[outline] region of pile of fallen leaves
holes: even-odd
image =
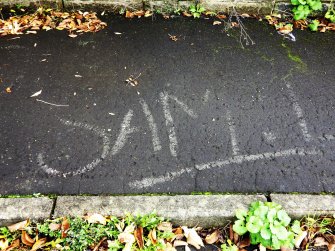
[[[77,218],[65,217],[52,220],[47,220],[42,223],[33,223],[28,220],[23,221],[7,227],[0,228],[0,249],[6,251],[19,249],[20,250],[70,250],[74,251],[91,250],[96,251],[119,250],[129,251],[134,250],[162,250],[175,251],[178,246],[185,247],[186,250],[190,250],[189,245],[199,250],[206,243],[212,244],[223,240],[222,234],[217,229],[210,234],[200,228],[189,228],[185,226],[174,228],[171,223],[153,213],[148,215],[140,216],[127,215],[125,218],[121,219],[111,216],[105,217],[99,214],[92,214]],[[201,232],[199,236],[197,230]]]
[[[96,32],[104,29],[107,25],[106,23],[101,21],[94,12],[84,12],[79,11],[70,13],[66,12],[55,11],[51,9],[45,9],[41,7],[37,9],[37,11],[31,14],[27,14],[19,16],[14,16],[10,17],[6,20],[0,19],[0,36],[5,36],[10,34],[17,35],[26,33],[35,34],[39,30],[45,30],[47,31],[53,29],[64,30],[68,30],[70,34],[68,35],[71,37],[76,37],[78,33],[89,32]]]
[[[63,217],[52,220],[46,220],[41,223],[34,223],[27,220],[5,227],[0,227],[0,250],[30,250],[34,251],[39,250],[65,250],[78,251],[87,250],[96,251],[119,250],[127,251],[136,250],[160,250],[175,251],[177,247],[183,247],[186,251],[190,250],[191,245],[194,249],[199,249],[206,244],[215,245],[218,250],[229,251],[246,251],[250,245],[250,238],[248,234],[240,236],[233,231],[233,225],[229,224],[225,227],[221,228],[203,229],[199,227],[194,228],[190,228],[186,226],[179,227],[175,227],[169,222],[158,216],[154,213],[142,216],[128,215],[122,219],[112,216],[104,216],[95,213],[80,217],[73,218],[69,217]],[[313,247],[328,249],[328,251],[335,251],[335,238],[334,234],[335,222],[334,217],[328,217],[323,216],[315,218],[307,217],[300,222],[302,231],[300,235],[295,239],[295,248],[301,250],[307,250]],[[265,246],[259,245],[259,251],[265,250]],[[290,250],[284,248],[285,251]]]
[[[265,17],[270,25],[273,25],[279,33],[286,35],[291,33],[295,27],[296,30],[297,29],[304,30],[308,29],[310,24],[312,23],[307,20],[293,20],[292,18],[288,18],[280,14],[271,14],[273,15],[268,15]],[[334,31],[335,31],[335,23],[329,22],[331,21],[325,18],[317,18],[319,19],[314,19],[318,21],[317,29],[319,32]]]

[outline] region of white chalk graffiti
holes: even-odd
[[[176,133],[174,123],[173,117],[172,117],[169,105],[169,98],[175,101],[189,116],[193,118],[197,118],[198,115],[187,106],[187,105],[180,101],[174,96],[170,95],[165,92],[160,94],[161,101],[162,103],[163,109],[166,125],[168,131],[168,135],[170,144],[169,143],[170,152],[173,157],[177,157],[178,146],[178,142]]]
[[[214,168],[223,168],[230,165],[247,163],[262,160],[269,160],[277,158],[285,158],[295,156],[305,157],[309,156],[322,155],[321,151],[312,147],[308,148],[294,147],[284,150],[245,155],[241,154],[239,146],[239,140],[236,127],[232,113],[228,108],[221,112],[224,114],[224,119],[228,128],[227,132],[230,136],[230,140],[232,157],[221,160],[217,160],[188,167],[182,168],[178,171],[170,172],[160,176],[153,176],[133,181],[128,184],[131,188],[138,189],[142,189],[173,180],[183,175]],[[46,153],[40,152],[37,155],[37,161],[39,168],[49,175],[56,175],[65,177],[79,175],[91,171],[109,157],[119,154],[126,145],[132,134],[139,132],[138,128],[132,125],[132,120],[134,116],[134,112],[131,108],[125,115],[121,123],[118,135],[113,146],[111,140],[111,135],[100,128],[88,124],[60,119],[60,121],[63,125],[82,129],[90,132],[102,140],[101,151],[100,156],[86,165],[79,167],[72,171],[62,172],[49,166],[45,161]],[[169,151],[172,157],[177,158],[179,145],[176,130],[176,124],[174,120],[170,106],[172,102],[183,112],[193,119],[197,119],[199,115],[184,102],[175,96],[163,91],[159,96],[163,112],[164,122],[167,134]],[[144,99],[139,99],[139,103],[142,109],[141,113],[145,116],[151,137],[153,152],[158,152],[163,149],[157,125],[153,114]],[[287,91],[293,106],[293,111],[298,119],[297,123],[301,131],[304,140],[308,142],[314,140],[308,130],[307,122],[304,117],[304,113],[300,105],[291,85],[286,82]],[[276,134],[270,131],[267,131],[262,133],[264,138],[267,142],[274,142],[277,138]],[[210,93],[207,89],[202,99],[202,104],[208,103]],[[327,140],[332,139],[329,135],[323,137]]]

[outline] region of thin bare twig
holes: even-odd
[[[233,24],[232,18],[235,17],[239,28],[240,28],[240,43],[243,49],[244,49],[243,42],[244,42],[246,46],[251,45],[249,44],[254,45],[255,43],[251,38],[247,32],[245,27],[236,10],[234,6],[233,5],[232,10],[229,15],[228,21],[226,22],[225,23],[225,31],[227,31],[233,27],[232,22]]]
[[[56,104],[44,101],[45,100],[36,99],[36,101],[47,104],[52,106],[63,107],[68,107],[69,105]]]

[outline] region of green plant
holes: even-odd
[[[176,15],[180,15],[181,13],[181,9],[179,8],[177,8],[173,10],[173,13]]]
[[[200,18],[200,17],[203,11],[204,12],[205,10],[206,9],[199,4],[195,5],[191,5],[189,8],[189,12],[190,11],[194,18]]]
[[[239,250],[237,246],[234,244],[232,242],[229,238],[227,241],[227,244],[225,243],[221,245],[221,250],[224,251],[237,251]]]
[[[251,205],[248,211],[243,210],[239,210],[235,213],[238,220],[233,224],[233,229],[237,234],[242,235],[249,233],[251,244],[261,244],[265,247],[268,247],[272,249],[279,249],[282,247],[292,248],[294,245],[294,237],[301,232],[300,223],[299,221],[294,221],[292,225],[290,225],[291,219],[286,212],[280,205],[273,202],[263,202],[259,201],[251,204]]]
[[[320,23],[318,20],[313,20],[312,23],[311,23],[307,26],[309,27],[311,31],[318,31],[318,27]]]
[[[303,226],[308,232],[310,239],[313,239],[316,235],[332,234],[332,230],[335,226],[335,222],[334,217],[324,217],[318,216],[320,217],[313,217],[309,216],[302,219]]]
[[[292,5],[296,6],[292,9],[292,11],[294,15],[294,20],[305,20],[309,14],[313,11],[321,10],[322,9],[322,5],[321,0],[291,0]]]
[[[325,18],[329,19],[332,23],[335,23],[335,10],[333,9],[333,5],[331,8],[329,8],[325,15]]]

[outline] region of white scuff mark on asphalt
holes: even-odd
[[[263,135],[264,137],[267,142],[272,143],[277,139],[276,135],[272,132],[263,132]]]
[[[310,133],[309,132],[308,127],[306,121],[304,117],[304,113],[298,101],[298,99],[292,87],[288,82],[286,85],[288,92],[290,98],[293,104],[293,108],[299,121],[299,125],[302,132],[304,138],[306,142],[310,142],[313,139]]]
[[[233,155],[238,155],[240,150],[239,150],[237,138],[236,130],[234,122],[232,121],[231,114],[230,110],[227,110],[226,113],[226,119],[228,123],[229,130],[231,139],[232,151]]]
[[[140,104],[142,105],[143,111],[147,119],[152,135],[152,140],[153,148],[155,152],[160,151],[162,147],[161,148],[161,143],[158,135],[158,131],[157,126],[154,120],[154,118],[147,104],[144,100],[145,99],[140,99]]]
[[[38,154],[37,158],[38,162],[38,164],[43,171],[50,175],[58,175],[62,174],[63,178],[71,175],[73,176],[82,174],[92,170],[108,156],[110,149],[110,142],[109,135],[106,134],[105,131],[99,128],[92,126],[88,124],[77,122],[72,122],[67,120],[61,119],[60,118],[60,122],[65,125],[68,126],[76,127],[84,129],[93,133],[99,137],[102,138],[103,143],[102,146],[102,152],[100,157],[95,159],[90,163],[84,166],[79,168],[75,171],[68,172],[64,173],[62,173],[59,171],[50,167],[44,162],[43,155],[42,153]]]
[[[62,107],[68,107],[69,105],[60,104],[56,104],[45,101],[44,100],[36,99],[36,101],[46,104],[53,106]]]
[[[207,88],[206,91],[203,97],[203,103],[207,103],[209,100],[209,96],[210,92]]]
[[[138,130],[137,129],[136,127],[131,127],[130,124],[131,120],[133,116],[133,110],[130,109],[127,114],[126,114],[122,123],[119,135],[112,149],[111,154],[114,155],[118,153],[124,146],[126,143],[129,136],[129,134],[133,133]]]
[[[314,149],[294,148],[276,152],[268,152],[250,155],[242,155],[234,156],[228,159],[215,161],[202,164],[198,164],[193,167],[184,168],[178,171],[172,172],[156,177],[150,177],[135,181],[131,182],[128,184],[131,188],[140,189],[146,188],[155,185],[171,181],[181,176],[186,173],[190,173],[196,171],[200,171],[207,170],[215,168],[222,168],[234,164],[239,164],[247,162],[251,162],[261,160],[269,160],[279,158],[283,158],[295,156],[299,156],[304,157],[308,156],[321,155],[322,151]]]

